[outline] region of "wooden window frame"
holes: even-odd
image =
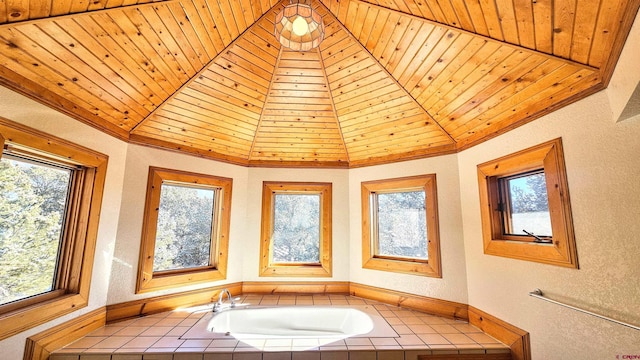
[[[0,340],[4,339],[87,306],[88,304],[91,279],[108,160],[108,156],[34,129],[0,118],[0,149],[7,147],[16,152],[21,152],[53,160],[76,167],[73,182],[67,207],[67,213],[59,258],[58,273],[54,290],[46,293],[0,306]]]
[[[438,278],[442,278],[440,247],[436,178],[435,173],[415,176],[380,180],[361,182],[362,235],[362,268],[369,269],[387,271]],[[373,242],[377,235],[372,234],[372,223],[371,195],[377,192],[398,192],[408,189],[418,189],[422,189],[425,193],[427,236],[428,260],[423,260],[397,257],[379,256],[375,254]]]
[[[481,212],[483,241],[485,254],[500,256],[578,269],[577,253],[571,213],[568,185],[561,138],[552,140],[479,165],[477,167]],[[503,211],[500,211],[498,179],[529,172],[543,168],[545,176],[552,231],[552,242],[548,244],[536,242],[533,236],[520,235],[516,237],[503,234],[502,221]]]
[[[228,254],[232,187],[233,180],[228,178],[155,167],[149,167],[149,172],[145,204],[136,289],[136,293],[141,293],[173,288],[182,286],[226,279]],[[220,189],[216,197],[219,201],[214,202],[214,213],[219,215],[213,219],[215,229],[212,232],[212,248],[210,265],[201,267],[154,272],[153,267],[157,226],[161,189],[163,182],[175,185],[192,185]]]
[[[332,277],[332,183],[284,182],[263,182],[261,234],[259,272],[259,276],[289,277]],[[319,254],[320,262],[316,264],[285,264],[272,262],[272,248],[271,237],[273,232],[274,206],[274,199],[276,194],[315,194],[320,195],[320,235]]]

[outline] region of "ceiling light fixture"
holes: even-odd
[[[322,17],[310,6],[310,0],[308,5],[305,0],[292,0],[292,3],[284,7],[284,9],[276,15],[275,24],[275,36],[282,45],[293,50],[302,51],[310,50],[317,47],[322,41],[324,37],[324,25],[322,21]]]

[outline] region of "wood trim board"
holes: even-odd
[[[531,354],[529,333],[506,322],[481,310],[469,305],[468,307],[469,323],[479,328],[484,332],[490,335],[510,347],[513,360],[531,360]]]
[[[177,308],[200,305],[215,302],[221,289],[228,289],[232,295],[238,295],[242,293],[242,283],[234,283],[177,293],[158,296],[111,305],[106,305],[107,317],[107,323],[110,323],[167,311],[173,310]]]
[[[60,324],[30,337],[26,340],[24,356],[24,360],[47,360],[52,352],[80,338],[101,327],[105,326],[107,310],[106,307],[101,307],[95,310],[71,320]]]

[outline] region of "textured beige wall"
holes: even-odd
[[[533,359],[616,359],[616,355],[640,354],[640,332],[580,313],[528,296],[529,291],[539,287],[551,297],[628,322],[640,324],[640,243],[638,236],[640,229],[640,119],[616,123],[612,121],[607,96],[603,91],[550,115],[459,154],[460,183],[469,297],[469,304],[531,332]],[[562,137],[565,157],[580,269],[571,269],[483,254],[476,165],[481,163],[557,137]]]
[[[246,237],[242,239],[244,246],[243,281],[285,281],[289,280],[300,281],[349,281],[348,267],[349,258],[348,235],[349,231],[348,196],[348,171],[339,169],[286,169],[250,168],[248,185],[246,190],[247,194],[247,209],[246,216],[242,221],[246,229]],[[263,181],[281,181],[326,182],[332,183],[332,247],[333,261],[332,277],[314,278],[259,277],[260,240],[261,222],[262,188]]]
[[[617,354],[640,353],[640,332],[599,320],[528,296],[529,291],[539,288],[552,297],[640,325],[640,288],[638,280],[640,276],[640,242],[638,236],[640,229],[640,187],[637,182],[640,177],[640,121],[612,122],[606,106],[606,94],[600,93],[553,114],[474,148],[459,155],[460,182],[469,296],[470,304],[530,332],[534,359],[614,359]],[[560,136],[563,140],[580,268],[576,270],[492,256],[483,254],[476,168],[478,164]]]
[[[350,241],[350,281],[368,285],[458,302],[467,303],[467,285],[465,269],[465,258],[462,234],[462,219],[460,209],[460,192],[458,178],[457,159],[456,154],[432,158],[349,170]],[[442,278],[434,278],[366,269],[362,269],[361,252],[362,231],[361,200],[361,182],[365,181],[427,174],[436,173],[442,269]]]
[[[123,186],[124,166],[127,148],[127,144],[81,123],[51,109],[8,90],[0,86],[0,116],[100,152],[109,156],[107,172],[96,247],[89,301],[89,305],[82,309],[4,340],[0,342],[1,358],[9,360],[22,359],[26,338],[34,334],[105,305],[109,286],[109,275],[111,271],[111,260],[116,241],[116,230],[118,226],[118,216],[121,203],[121,194]]]
[[[118,241],[116,245],[113,260],[112,279],[109,285],[108,305],[137,299],[234,282],[242,280],[242,263],[244,259],[243,240],[245,236],[246,190],[248,168],[213,161],[187,155],[134,145],[130,145],[127,154],[120,215],[120,222],[117,234]],[[161,167],[185,171],[233,178],[228,271],[226,280],[134,295],[136,281],[148,174],[149,166]]]
[[[634,90],[640,83],[640,14],[638,14],[619,59],[609,85],[606,91],[609,99],[613,121],[617,121],[622,113]]]

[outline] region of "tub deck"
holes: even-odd
[[[253,295],[249,294],[237,297],[236,303],[264,306],[301,305],[366,306],[376,312],[392,331],[377,332],[373,337],[362,336],[347,338],[266,338],[236,339],[230,336],[205,338],[187,334],[194,334],[193,327],[206,317],[210,317],[210,307],[199,307],[170,311],[130,320],[109,324],[70,344],[52,353],[50,360],[416,360],[439,359],[510,359],[510,348],[464,321],[449,319],[356,297],[341,295]]]

